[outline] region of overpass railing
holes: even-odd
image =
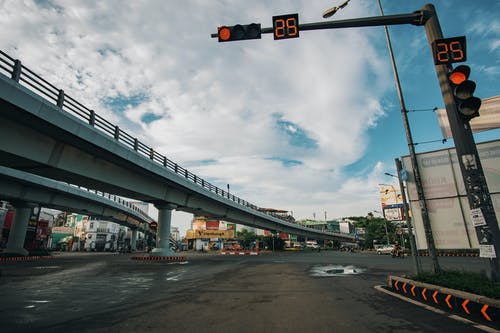
[[[67,183],[64,183],[70,186],[75,187],[81,190],[83,190],[114,202],[117,203],[134,211],[138,214],[142,216],[143,219],[149,223],[153,221],[153,220],[145,211],[140,208],[133,202],[124,199],[116,195],[105,192],[100,191],[93,189],[86,188],[81,186]]]
[[[14,59],[4,52],[0,50],[0,72],[6,72],[10,78],[54,104],[63,110],[73,115],[133,150],[143,156],[207,190],[232,201],[252,209],[257,210],[257,206],[246,201],[216,186],[192,173],[140,141],[128,133],[124,131],[118,126],[111,123],[95,112],[68,95],[61,89],[59,89],[43,78],[22,64],[20,60]]]

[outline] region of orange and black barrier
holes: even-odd
[[[177,262],[182,262],[186,261],[186,258],[182,256],[132,256],[131,258],[132,260],[145,261],[158,261]]]
[[[484,323],[496,328],[500,328],[500,301],[486,297],[433,285],[411,280],[405,278],[389,276],[389,287],[395,292],[404,296],[441,309],[458,315],[476,322]]]
[[[24,256],[4,257],[0,257],[0,261],[6,262],[19,261],[31,261],[41,259],[51,259],[55,257],[53,256],[49,255],[51,256]]]

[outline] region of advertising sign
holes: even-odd
[[[480,246],[475,227],[485,225],[483,213],[478,209],[470,210],[466,192],[456,154],[455,149],[451,148],[426,153],[416,154],[422,181],[423,190],[428,210],[431,227],[435,243],[437,249],[482,249],[480,255],[487,258],[490,249]],[[497,217],[500,216],[500,140],[476,144],[490,194]],[[414,224],[417,244],[418,249],[427,249],[425,234],[423,226],[419,201],[409,156],[404,156],[402,160],[404,167],[408,172],[407,191]]]
[[[480,116],[473,118],[470,122],[471,128],[473,133],[475,133],[493,129],[500,128],[500,95],[492,97],[483,99],[479,111]],[[451,130],[448,118],[445,109],[437,109],[436,113],[442,133],[443,139],[452,138]]]
[[[73,234],[73,228],[71,227],[62,226],[60,227],[52,227],[52,233],[55,234]]]
[[[207,220],[206,223],[206,230],[219,230],[219,221],[217,220]]]
[[[403,214],[403,206],[402,197],[400,192],[395,186],[387,184],[379,184],[379,190],[382,209],[384,217],[388,220],[393,221],[400,221],[404,219]]]
[[[229,230],[188,230],[186,238],[191,239],[207,239],[220,238],[229,239],[234,238],[234,232]]]

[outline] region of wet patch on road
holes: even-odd
[[[186,271],[187,270],[178,270],[180,271],[168,272],[165,280],[168,281],[178,281],[182,279]]]
[[[312,268],[310,272],[312,277],[327,277],[340,276],[355,275],[360,274],[366,271],[366,269],[357,267],[352,265],[317,265]]]

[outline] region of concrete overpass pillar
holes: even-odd
[[[137,249],[137,245],[136,247],[138,231],[137,229],[132,229],[131,240],[131,249],[132,251],[136,251]]]
[[[27,202],[20,201],[18,202],[11,202],[15,209],[15,213],[13,222],[10,229],[8,241],[6,247],[3,252],[4,253],[14,254],[19,255],[26,256],[30,253],[24,247],[24,243],[25,241],[28,224],[32,209],[34,205]]]
[[[176,208],[176,205],[166,204],[161,205],[157,204],[154,206],[159,210],[158,217],[158,223],[156,239],[156,246],[151,253],[151,256],[172,256],[176,254],[170,249],[170,245],[169,241],[170,237],[171,221],[172,210]]]

